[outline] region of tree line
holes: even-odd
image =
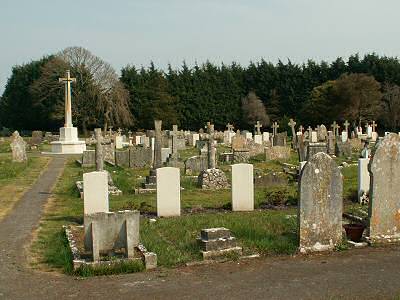
[[[66,69],[70,69],[72,76],[77,77],[77,82],[73,87],[73,123],[85,131],[97,127],[121,127],[135,129],[153,129],[153,119],[163,119],[163,128],[170,128],[174,123],[185,129],[196,130],[203,128],[208,121],[212,121],[217,129],[223,130],[228,122],[238,128],[251,130],[258,119],[267,127],[274,121],[280,123],[280,130],[286,129],[289,118],[294,118],[298,124],[314,126],[347,119],[356,123],[374,120],[380,122],[380,129],[398,130],[400,126],[400,62],[398,58],[370,54],[360,57],[357,53],[346,60],[339,58],[330,63],[309,61],[302,64],[280,61],[275,64],[264,60],[250,63],[246,68],[237,63],[216,65],[208,62],[190,67],[184,61],[180,68],[175,69],[170,66],[165,70],[158,69],[153,63],[147,68],[128,65],[122,69],[119,78],[110,65],[84,48],[70,47],[58,53],[13,68],[0,101],[0,126],[15,129],[35,130],[39,129],[56,131],[63,123],[64,87],[58,83],[58,77],[62,77]]]

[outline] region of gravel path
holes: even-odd
[[[25,247],[29,245],[32,232],[39,222],[43,207],[48,198],[57,178],[64,166],[65,159],[55,157],[33,187],[23,196],[14,209],[0,224],[0,299],[69,299],[73,298],[90,299],[205,299],[328,299],[391,299],[400,296],[400,247],[360,249],[327,255],[316,255],[309,257],[299,256],[295,257],[269,258],[219,264],[197,266],[125,275],[80,279],[58,274],[40,272],[29,269],[26,265]]]

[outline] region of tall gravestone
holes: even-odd
[[[384,138],[380,143],[377,148],[370,164],[371,185],[370,188],[369,214],[369,229],[370,239],[372,243],[391,242],[396,242],[400,241],[400,167],[400,138],[398,134],[391,133]]]
[[[154,158],[154,164],[153,169],[156,169],[162,167],[161,149],[162,147],[162,130],[161,132],[162,125],[162,121],[160,120],[155,120],[154,123],[155,127],[155,131]]]
[[[180,216],[180,172],[179,168],[166,167],[156,169],[157,175],[157,216],[161,217]]]
[[[300,187],[300,199],[298,209],[299,235],[299,248],[301,253],[331,250],[338,244],[342,242],[342,211],[343,201],[342,197],[343,187],[343,180],[339,169],[333,159],[325,153],[320,152],[316,154],[306,163],[301,172]]]
[[[232,204],[232,211],[254,211],[254,192],[253,169],[253,164],[233,164],[232,167],[232,186],[231,190]]]
[[[99,171],[103,171],[104,169],[104,158],[102,140],[103,140],[101,128],[95,128],[95,132],[96,146],[95,158],[96,162],[96,170]]]

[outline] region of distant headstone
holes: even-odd
[[[315,154],[320,152],[327,153],[327,144],[323,142],[318,142],[320,143],[309,143],[307,147],[307,153],[306,160],[310,160]]]
[[[400,138],[398,134],[391,133],[384,138],[379,144],[373,156],[370,167],[371,175],[371,179],[369,209],[369,225],[370,239],[372,243],[387,243],[400,241],[400,181]]]
[[[31,142],[32,145],[38,145],[42,143],[43,137],[43,132],[41,131],[32,131],[32,135]]]
[[[270,147],[266,147],[264,150],[265,156],[265,158],[267,161],[272,160],[288,160],[290,157],[290,149],[289,147],[279,146],[274,146]]]
[[[18,131],[15,131],[12,135],[12,141],[10,145],[11,146],[12,154],[12,161],[15,162],[27,162],[26,145],[27,144],[20,135]]]
[[[343,200],[342,196],[343,190],[343,180],[339,169],[333,159],[324,153],[316,153],[305,165],[302,170],[300,181],[300,198],[298,210],[299,220],[299,239],[300,243],[299,248],[301,253],[331,250],[342,241],[342,212]]]
[[[85,150],[83,151],[82,160],[82,167],[93,167],[96,165],[95,152],[94,150]]]
[[[232,211],[254,211],[254,192],[253,169],[253,164],[233,164],[232,167],[232,187],[231,191],[232,203]]]
[[[326,142],[327,138],[327,129],[325,125],[323,124],[319,126],[317,133],[317,138],[319,142]]]

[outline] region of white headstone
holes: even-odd
[[[135,144],[137,145],[141,145],[141,140],[142,142],[141,137],[142,136],[136,136],[135,139]]]
[[[342,131],[341,135],[341,139],[343,143],[347,142],[348,138],[348,133],[346,131]]]
[[[118,149],[122,149],[123,147],[123,137],[118,135],[118,136],[115,137],[115,148]]]
[[[263,142],[263,136],[261,135],[254,135],[254,140],[255,144],[262,144]]]
[[[84,215],[91,214],[101,212],[108,212],[109,210],[108,180],[108,176],[107,172],[103,171],[96,171],[94,172],[84,173],[83,176],[84,208]]]
[[[232,167],[232,187],[231,191],[232,199],[232,211],[254,211],[254,193],[253,170],[253,164],[235,164],[230,167]]]
[[[367,136],[368,138],[372,138],[372,127],[370,124],[367,129]]]
[[[200,138],[198,133],[193,133],[190,137],[190,146],[194,147],[196,144],[196,140],[197,142]]]
[[[316,131],[312,131],[311,136],[311,142],[314,143],[318,142],[318,136]]]
[[[166,167],[156,169],[157,185],[157,214],[159,217],[180,216],[180,172],[179,168]]]
[[[253,136],[251,132],[246,132],[245,135],[246,139],[253,139]]]
[[[268,132],[263,132],[262,137],[263,135],[263,142],[269,142],[270,137],[270,133]]]
[[[358,161],[358,197],[360,198],[363,194],[364,193],[368,193],[370,188],[370,175],[368,169],[368,165],[371,159],[367,158],[360,158]]]
[[[371,139],[371,141],[376,142],[378,138],[378,133],[376,132],[372,132]]]

